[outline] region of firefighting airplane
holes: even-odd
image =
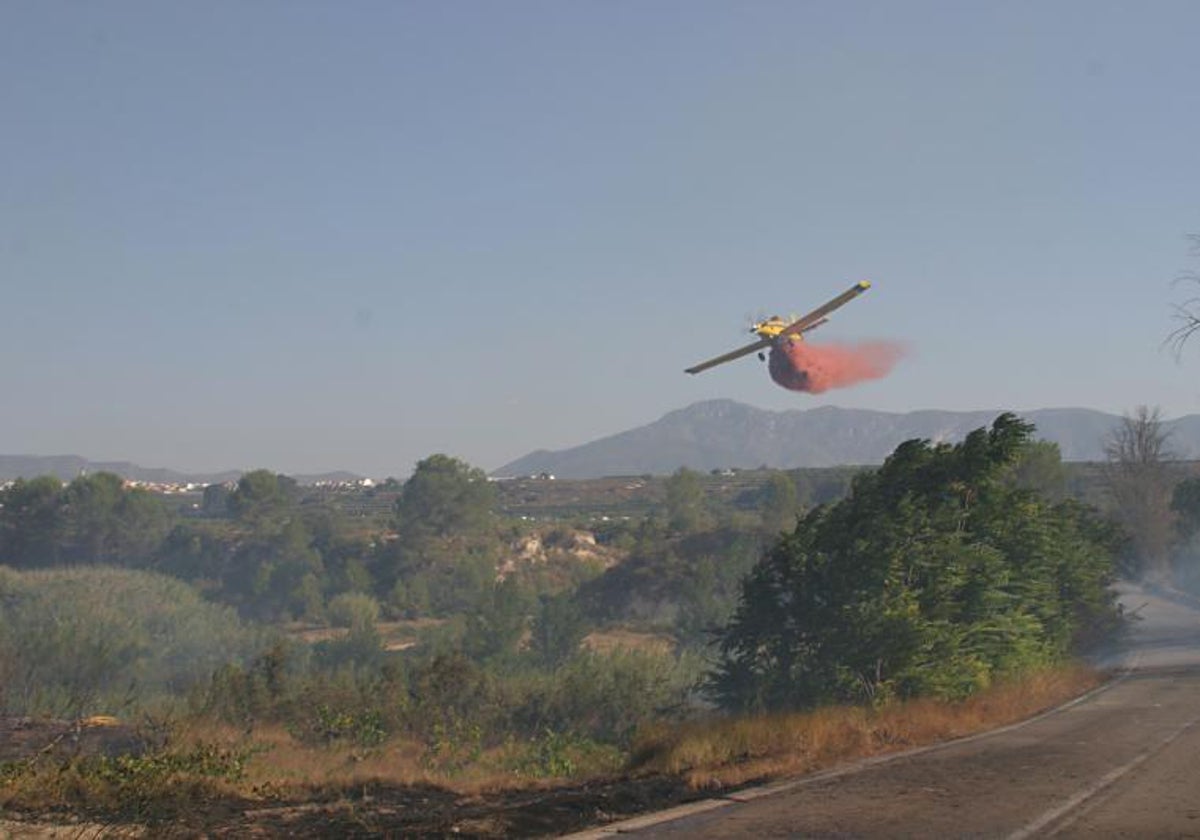
[[[687,373],[696,374],[718,365],[758,351],[760,359],[764,358],[761,351],[786,341],[803,340],[803,334],[825,323],[829,314],[867,290],[871,285],[869,281],[862,280],[824,305],[801,317],[790,322],[775,316],[754,324],[749,330],[761,337],[757,341],[686,369]]]

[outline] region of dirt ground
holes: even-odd
[[[653,777],[638,779],[614,779],[571,786],[466,796],[435,786],[376,787],[346,795],[289,800],[255,801],[228,799],[207,802],[202,811],[147,826],[105,819],[99,815],[4,814],[0,821],[0,840],[113,837],[220,838],[321,837],[358,838],[491,838],[555,836],[704,797],[704,793],[691,790],[677,778]]]
[[[149,745],[144,736],[110,718],[95,717],[79,721],[47,720],[24,717],[0,716],[0,763],[28,760],[41,756],[66,757],[76,755],[116,755],[126,753],[140,753]]]
[[[508,792],[465,797],[438,787],[383,788],[367,792],[358,798],[318,803],[309,802],[248,809],[239,816],[205,827],[210,836],[266,837],[329,836],[347,837],[482,838],[554,836],[701,797],[705,794],[690,790],[678,779],[653,777],[638,780],[618,779],[534,791]]]

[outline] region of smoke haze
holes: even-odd
[[[805,341],[785,341],[771,348],[768,367],[772,379],[784,388],[816,394],[835,388],[842,388],[886,376],[904,353],[903,346],[894,342],[866,342],[858,344],[831,344],[815,345]]]

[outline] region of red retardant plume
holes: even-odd
[[[821,393],[830,389],[851,386],[861,382],[885,377],[903,354],[903,347],[891,342],[869,342],[851,345],[835,344],[814,345],[801,340],[784,340],[771,348],[768,367],[772,379],[784,388],[811,393]]]

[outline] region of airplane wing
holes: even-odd
[[[772,342],[771,339],[762,339],[689,368],[684,371],[691,374],[696,374],[715,366],[741,357],[770,346]]]
[[[862,280],[837,297],[790,324],[774,338],[765,338],[686,369],[687,373],[696,374],[715,366],[741,357],[770,346],[779,337],[801,333],[819,326],[827,320],[827,315],[867,290],[871,285],[869,281]]]
[[[866,280],[862,280],[843,293],[817,309],[803,316],[781,331],[780,336],[791,335],[803,332],[815,326],[830,313],[839,308],[870,288],[871,284]]]

